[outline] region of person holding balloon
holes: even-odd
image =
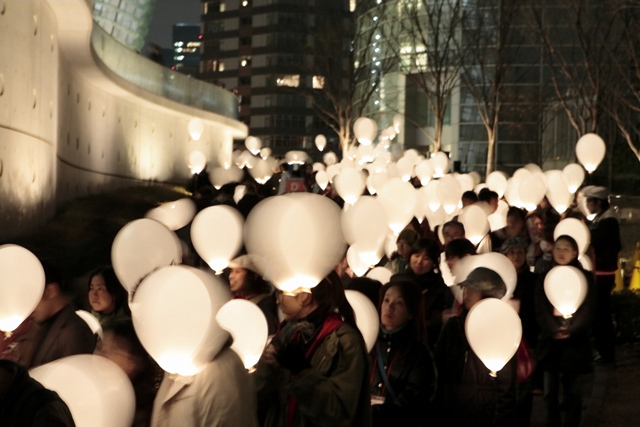
[[[379,305],[380,325],[379,337],[372,351],[371,387],[372,421],[374,426],[388,426],[396,424],[406,426],[418,426],[427,424],[431,409],[430,404],[435,396],[437,375],[431,353],[424,343],[424,332],[421,291],[413,282],[408,281],[394,280],[384,285],[380,290],[381,300]]]
[[[493,375],[470,346],[465,330],[465,323],[472,307],[486,298],[502,298],[507,292],[506,285],[500,275],[491,269],[479,267],[472,271],[460,285],[463,290],[463,305],[461,314],[450,319],[445,325],[437,343],[434,354],[438,375],[438,384],[435,404],[437,421],[434,425],[477,426],[514,426],[516,406],[516,356],[511,357],[502,369]]]
[[[595,311],[595,296],[593,280],[590,273],[584,271],[577,258],[579,253],[577,241],[568,235],[560,235],[553,244],[553,268],[544,276],[539,279],[536,289],[535,300],[536,316],[540,329],[536,353],[539,365],[544,369],[544,400],[547,412],[547,425],[579,426],[581,420],[582,402],[582,391],[586,373],[593,372],[590,332]],[[564,395],[563,404],[565,412],[564,424],[561,420],[559,393],[561,384]],[[561,304],[572,304],[573,314],[562,314],[559,310]],[[563,270],[575,274],[570,282],[565,277],[555,275]],[[568,297],[581,292],[584,299],[579,298],[563,301]],[[550,280],[558,276],[560,280]],[[550,300],[556,301],[554,306]],[[567,292],[572,289],[579,291]]]
[[[253,375],[258,393],[258,413],[262,426],[304,426],[319,425],[346,426],[370,426],[370,400],[368,388],[369,373],[366,348],[362,337],[356,325],[353,311],[347,300],[341,283],[335,272],[331,274],[310,290],[299,288],[292,292],[278,292],[278,302],[286,322],[281,330],[273,339],[261,358]]]

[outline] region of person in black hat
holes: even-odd
[[[583,193],[587,200],[587,208],[591,213],[596,215],[590,224],[591,238],[591,249],[595,258],[595,273],[597,304],[593,329],[594,341],[596,352],[595,357],[596,361],[600,360],[607,365],[615,364],[615,343],[616,339],[611,310],[611,293],[615,285],[615,277],[618,267],[618,256],[621,249],[621,243],[619,225],[618,221],[609,203],[609,192],[607,188],[600,186],[589,186]]]
[[[471,272],[465,281],[460,284],[463,289],[463,309],[460,315],[452,318],[446,323],[436,345],[434,356],[438,373],[438,384],[435,406],[438,412],[438,419],[435,425],[469,425],[480,426],[513,425],[515,421],[516,401],[516,355],[497,374],[497,378],[492,378],[489,370],[473,351],[467,340],[464,326],[468,312],[476,303],[486,298],[502,298],[507,292],[506,286],[499,274],[489,268],[479,267]]]

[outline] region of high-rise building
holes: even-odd
[[[349,16],[349,0],[300,1],[296,0],[202,0],[202,44],[200,67],[200,78],[213,82],[234,91],[241,98],[240,119],[249,125],[251,135],[262,138],[264,146],[269,146],[277,154],[311,145],[313,138],[323,126],[315,113],[308,98],[323,80],[313,74],[314,57],[308,48],[312,35],[317,16],[337,11]]]
[[[200,32],[201,26],[198,24],[179,23],[172,26],[172,40],[173,54],[171,60],[172,68],[182,73],[190,75],[198,75],[200,59],[200,48],[202,41],[202,36]]]
[[[104,30],[121,43],[130,48],[139,52],[144,48],[145,40],[156,4],[156,0],[93,0],[93,15],[94,19]]]

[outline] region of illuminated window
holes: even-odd
[[[323,89],[324,85],[324,77],[322,76],[313,76],[313,88],[316,89]]]
[[[359,68],[360,64],[360,63],[357,59],[354,63],[354,68],[357,68],[355,69]]]
[[[248,6],[249,2],[248,0],[244,0],[243,2],[242,0],[242,6],[244,7]]]
[[[220,2],[219,9],[220,12],[224,12],[226,10],[226,6],[225,2]]]
[[[203,3],[203,14],[206,15],[208,14],[208,3],[204,2],[206,3]]]
[[[276,79],[276,82],[277,86],[298,87],[300,82],[300,75],[287,75]]]
[[[223,71],[225,70],[225,66],[223,62],[219,62],[218,67],[218,71]]]
[[[244,67],[248,65],[250,65],[251,61],[251,57],[249,56],[245,56],[241,58],[240,63],[241,66]]]
[[[181,61],[185,58],[184,57],[183,55],[178,55],[180,56],[174,56],[174,59],[177,61]]]
[[[357,1],[355,0],[350,0],[349,4],[351,13],[352,12],[355,11],[357,3]]]

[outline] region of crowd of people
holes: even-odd
[[[615,336],[611,317],[610,298],[620,245],[619,226],[609,207],[607,189],[595,186],[585,191],[588,209],[596,216],[590,222],[593,271],[586,271],[578,260],[578,244],[567,234],[554,239],[554,228],[563,217],[572,216],[588,222],[575,208],[560,216],[545,200],[533,213],[510,207],[505,228],[491,232],[480,248],[466,239],[464,225],[454,219],[435,229],[413,220],[397,237],[397,251],[379,262],[394,273],[388,283],[355,277],[345,260],[314,288],[282,292],[263,279],[250,257],[244,253],[232,261],[224,276],[233,297],[254,302],[265,314],[271,339],[253,373],[248,373],[226,343],[205,370],[186,380],[162,372],[136,337],[125,291],[111,267],[101,267],[89,275],[84,303],[104,329],[99,339],[75,312],[66,282],[53,265],[45,263],[46,285],[42,299],[30,317],[10,336],[0,340],[0,425],[42,425],[33,420],[55,420],[60,425],[73,425],[68,409],[58,397],[32,382],[25,370],[74,354],[95,353],[114,361],[130,378],[137,398],[134,426],[217,425],[244,426],[389,426],[465,425],[484,426],[529,426],[534,394],[544,394],[548,425],[578,426],[581,420],[583,384],[594,363],[615,364]],[[465,332],[465,321],[470,309],[484,298],[504,298],[508,289],[500,275],[488,268],[476,267],[459,286],[458,298],[443,279],[443,268],[453,275],[460,260],[488,249],[506,255],[517,272],[517,283],[510,302],[520,315],[524,335],[517,353],[494,377],[469,345]],[[588,282],[587,297],[571,319],[566,319],[553,307],[544,291],[544,277],[554,266],[575,266]],[[344,290],[357,289],[366,294],[378,310],[380,325],[378,340],[368,352]],[[265,195],[248,183],[245,195],[237,204],[233,198],[235,185],[228,185],[217,191],[202,185],[194,190],[197,205],[226,204],[236,207],[245,217]],[[288,174],[294,185],[280,184],[278,192],[313,191],[341,202],[330,186],[322,191],[299,172]],[[488,189],[476,196],[464,193],[463,204],[484,203],[495,211],[499,196]],[[18,399],[27,388],[44,397],[37,399]]]

